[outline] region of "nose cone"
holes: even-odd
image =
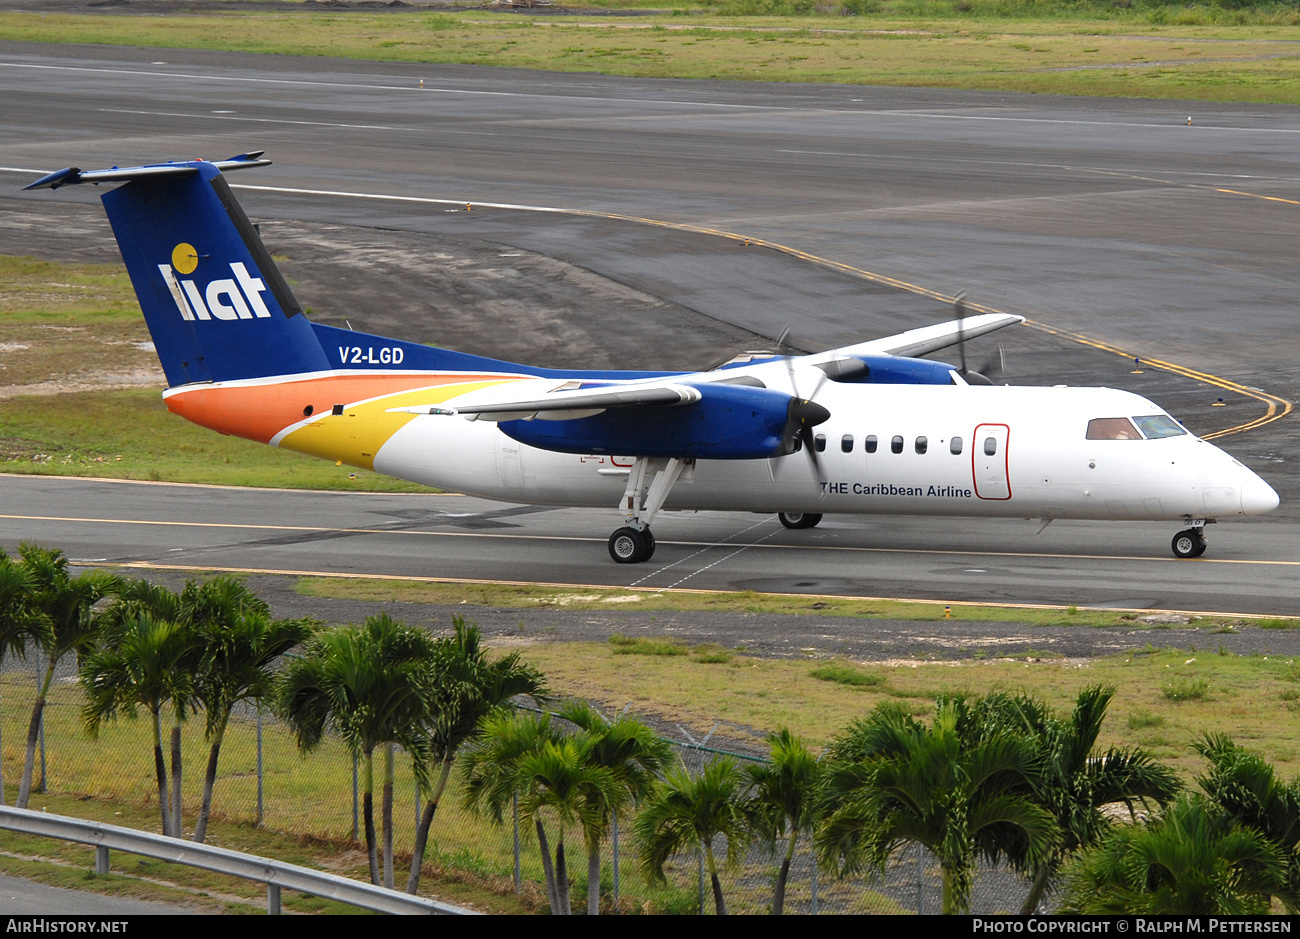
[[[1260,515],[1270,513],[1280,505],[1280,498],[1274,489],[1260,478],[1252,473],[1242,486],[1242,512],[1246,515]]]

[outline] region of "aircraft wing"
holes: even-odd
[[[417,405],[391,409],[395,412],[421,414],[458,414],[471,420],[483,419],[497,421],[539,418],[545,420],[563,420],[589,416],[611,408],[666,407],[700,402],[702,394],[697,388],[669,380],[658,379],[651,382],[618,383],[602,384],[568,381],[559,384],[546,380],[524,380],[474,391],[440,405]]]
[[[1024,322],[1025,317],[1013,314],[991,313],[971,316],[958,320],[913,329],[895,335],[810,355],[800,358],[801,364],[820,365],[847,357],[865,355],[893,355],[905,357],[920,357],[1002,328]]]

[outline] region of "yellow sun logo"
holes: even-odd
[[[197,268],[198,256],[194,247],[187,243],[180,243],[174,248],[171,258],[173,268],[182,275],[189,275]]]

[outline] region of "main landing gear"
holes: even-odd
[[[612,558],[619,563],[638,563],[649,560],[653,556],[656,544],[654,536],[648,528],[641,530],[628,526],[617,529],[609,538],[609,551]]]
[[[656,543],[649,526],[656,514],[662,507],[674,484],[684,477],[693,479],[694,461],[675,458],[637,458],[630,471],[628,482],[621,504],[627,516],[625,526],[616,530],[609,538],[608,547],[611,558],[617,563],[626,564],[640,563],[649,560],[654,554]]]
[[[1179,532],[1172,539],[1171,546],[1174,556],[1181,559],[1190,559],[1200,557],[1206,551],[1207,543],[1204,532],[1204,525],[1215,520],[1185,518],[1184,523],[1192,526]]]
[[[809,529],[817,526],[823,518],[823,514],[817,513],[785,512],[778,513],[778,518],[783,526],[788,529]]]

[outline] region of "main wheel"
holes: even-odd
[[[646,528],[641,532],[646,541],[646,551],[641,561],[648,561],[653,557],[656,547],[656,540],[650,528]]]
[[[652,543],[647,539],[646,532],[639,531],[630,527],[624,527],[615,531],[609,538],[608,547],[611,558],[618,563],[625,564],[639,563],[647,559],[653,551]]]
[[[1173,537],[1171,544],[1172,550],[1175,557],[1184,559],[1197,558],[1204,554],[1207,544],[1202,532],[1197,529],[1189,529],[1180,532]]]
[[[783,526],[789,529],[807,529],[815,527],[823,519],[821,513],[781,512],[778,517]]]

